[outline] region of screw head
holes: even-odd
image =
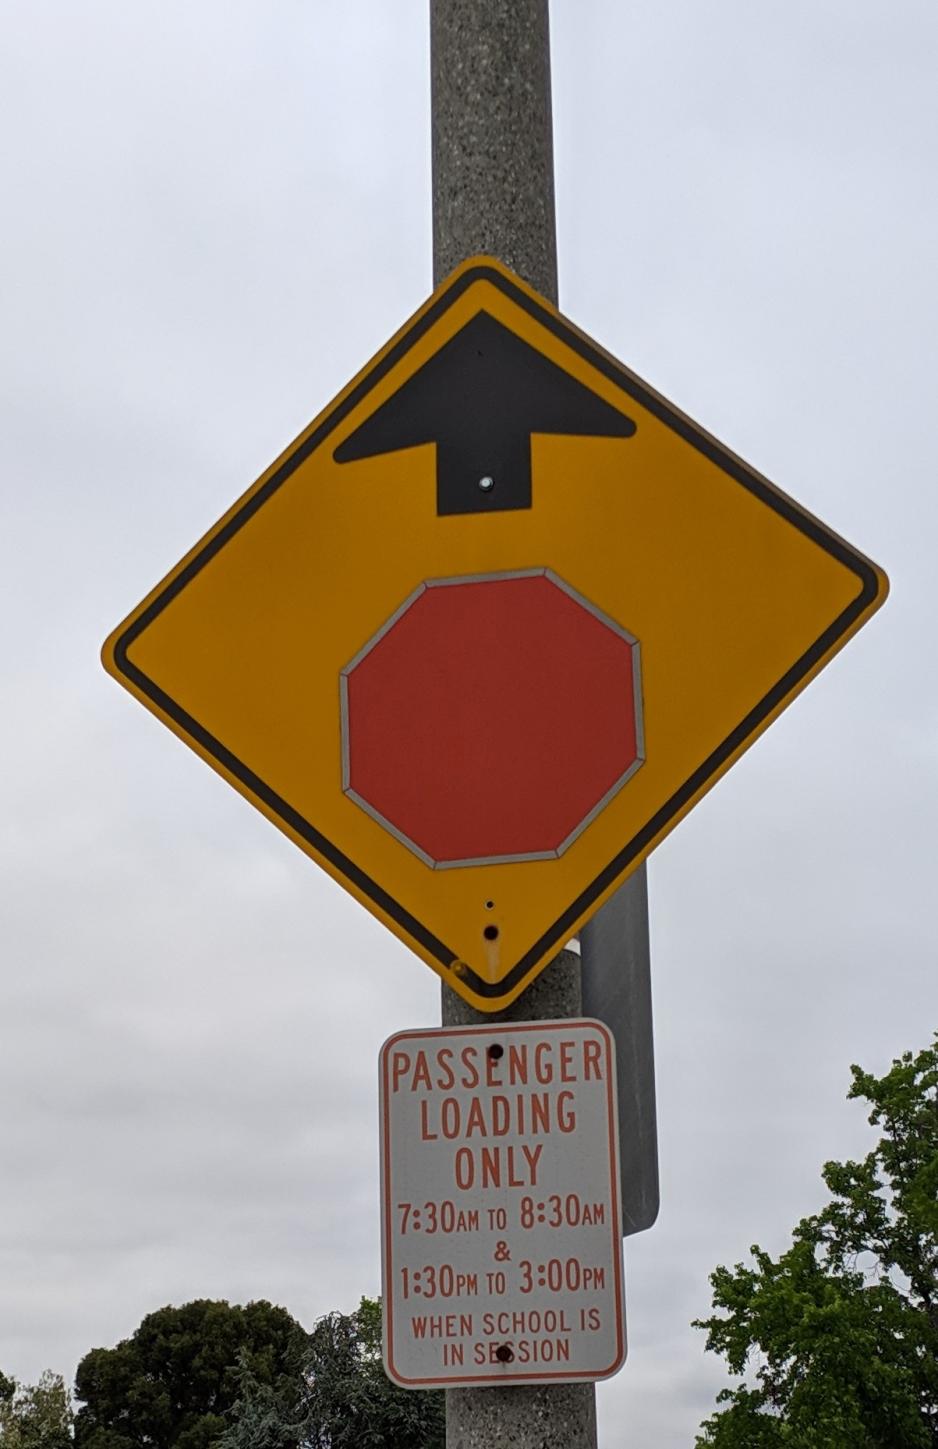
[[[490,492],[494,487],[494,479],[489,475],[485,475],[479,479],[478,488],[484,492]]]

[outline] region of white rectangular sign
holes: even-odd
[[[594,1380],[618,1371],[625,1355],[614,1044],[608,1029],[599,1021],[578,1019],[403,1032],[391,1037],[381,1051],[382,1223],[385,1370],[403,1387]]]

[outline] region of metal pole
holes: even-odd
[[[556,305],[557,277],[547,0],[431,0],[432,131],[434,282],[439,282],[465,257],[484,252],[498,257]],[[448,1389],[446,1408],[448,1449],[490,1449],[506,1443],[521,1449],[596,1449],[595,1389],[590,1383]],[[478,1013],[444,984],[442,1006],[444,1026],[498,1020],[533,1020],[578,1016],[582,1011],[580,960],[573,952],[563,951],[511,1007],[495,1016]]]
[[[646,867],[642,864],[580,931],[583,978],[583,1015],[602,1019],[612,1031],[616,1045],[619,1127],[621,1150],[621,1199],[623,1236],[649,1229],[658,1217],[659,1199],[650,950]]]

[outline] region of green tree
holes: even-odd
[[[754,1266],[718,1267],[711,1277],[715,1315],[694,1325],[707,1331],[707,1348],[723,1356],[733,1376],[751,1371],[755,1382],[724,1390],[717,1399],[723,1406],[704,1424],[696,1445],[730,1449],[938,1449],[938,1039],[919,1054],[905,1053],[881,1079],[853,1066],[849,1097],[870,1103],[869,1122],[882,1133],[874,1149],[860,1162],[826,1163],[822,1174],[832,1199],[820,1213],[804,1218],[794,1230],[791,1247],[776,1260],[755,1245],[751,1250]]]
[[[239,1374],[246,1369],[254,1382],[271,1390],[285,1406],[298,1399],[303,1387],[300,1366],[307,1335],[287,1311],[262,1300],[242,1307],[222,1301],[198,1300],[180,1307],[165,1307],[146,1316],[132,1337],[109,1349],[93,1349],[78,1364],[75,1396],[82,1402],[75,1417],[75,1449],[208,1449],[231,1422],[231,1413],[239,1391]]]
[[[46,1370],[35,1385],[21,1385],[0,1372],[0,1449],[71,1449],[72,1410],[68,1391],[62,1377]]]
[[[399,1388],[386,1377],[381,1358],[381,1301],[363,1298],[358,1309],[349,1316],[334,1312],[321,1318],[308,1338],[303,1361],[304,1403],[298,1416],[295,1403],[283,1403],[269,1386],[258,1382],[245,1363],[241,1368],[239,1398],[229,1427],[219,1442],[218,1449],[279,1449],[298,1444],[303,1449],[443,1449],[445,1438],[444,1394],[440,1392],[412,1392]]]

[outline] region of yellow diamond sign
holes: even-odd
[[[107,670],[475,1006],[493,1012],[510,1002],[883,601],[888,584],[880,570],[615,361],[508,270],[487,257],[464,264],[116,630],[103,649]]]

